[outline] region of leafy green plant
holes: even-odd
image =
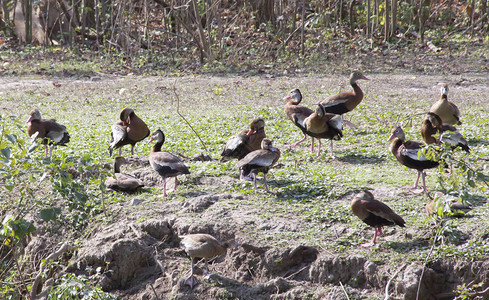
[[[53,300],[58,299],[80,299],[103,300],[108,300],[117,299],[117,297],[108,293],[102,291],[100,287],[90,284],[90,279],[92,278],[82,275],[77,275],[70,273],[66,273],[57,280],[55,284],[50,290],[48,294],[47,299]]]

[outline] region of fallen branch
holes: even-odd
[[[209,152],[203,141],[200,136],[192,126],[182,114],[180,113],[179,108],[179,104],[180,100],[175,88],[177,80],[175,80],[175,81],[172,88],[174,94],[177,101],[177,113],[185,122],[192,130],[198,138],[203,146],[207,154],[209,153]]]
[[[399,272],[407,266],[407,264],[405,264],[399,268],[393,275],[389,280],[385,288],[385,295],[384,300],[389,300],[390,298],[389,291],[390,285],[393,279],[397,276]]]
[[[347,299],[347,300],[351,300],[350,299],[341,281],[339,281],[339,282],[344,293]]]
[[[46,263],[57,258],[66,251],[73,251],[74,247],[66,243],[64,243],[57,251],[49,255],[45,260]],[[41,281],[43,272],[46,266],[46,264],[41,264],[41,267],[39,272],[35,279],[33,285],[32,283],[30,298],[34,299],[37,294],[37,290],[39,285]]]

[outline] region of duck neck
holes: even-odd
[[[152,147],[151,153],[152,152],[160,152],[161,150],[162,144],[163,146],[164,141],[162,141],[157,143]]]
[[[391,142],[390,149],[390,150],[395,156],[399,148],[403,143],[402,139],[396,138]]]
[[[120,164],[118,162],[114,162],[114,173],[120,173]]]
[[[446,94],[442,94],[441,96],[441,100],[443,101],[447,101],[447,95]]]
[[[351,85],[354,91],[355,97],[356,97],[361,100],[362,98],[363,100],[363,92],[359,86],[356,82],[355,80],[354,82],[350,82]]]

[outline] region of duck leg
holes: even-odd
[[[321,139],[318,139],[319,146],[318,147],[317,157],[320,157],[321,155],[321,145],[322,147]]]
[[[164,191],[163,196],[166,197],[167,197],[166,186],[166,178],[163,177],[163,185]]]
[[[178,185],[178,181],[177,177],[175,177],[175,181],[173,190],[170,192],[175,192]]]
[[[48,147],[46,143],[45,146],[45,157],[48,157]]]
[[[242,169],[241,171],[240,169],[240,180],[249,181],[253,181],[254,175],[253,173],[250,173],[249,176],[243,176],[242,172],[243,173]]]
[[[311,137],[311,143],[312,141],[311,146],[311,153],[315,152],[314,151],[314,139],[315,138]]]
[[[331,158],[334,159],[335,159],[335,158],[333,150],[333,140],[330,141],[330,146]]]
[[[134,145],[131,145],[131,155],[134,155]]]
[[[119,156],[122,156],[122,148],[119,148]]]
[[[265,187],[265,191],[269,193],[274,193],[270,190],[269,189],[266,178],[266,173],[264,173],[264,177],[263,178]]]
[[[376,228],[375,231],[374,236],[371,242],[367,243],[361,244],[362,247],[369,247],[373,246],[376,242],[376,238],[378,234],[378,228]]]
[[[425,176],[424,171],[418,171],[418,174],[417,179],[415,183],[414,187],[411,187],[413,193],[418,194],[424,192],[422,191],[426,191],[425,182]],[[419,181],[420,177],[422,178],[423,182],[423,187],[422,189],[418,189],[419,185]]]
[[[301,143],[305,141],[307,139],[307,135],[305,134],[304,133],[304,138],[301,140],[295,143],[289,145],[285,145],[285,147],[287,147],[292,148],[297,146]]]
[[[256,180],[256,176],[253,176],[254,190],[256,194],[257,192],[257,187]]]
[[[186,279],[185,284],[185,285],[189,285],[191,289],[198,283],[194,276],[193,277],[194,267],[194,263],[192,257],[191,259],[191,272],[190,276]]]

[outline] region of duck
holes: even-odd
[[[139,188],[144,186],[144,183],[139,179],[135,177],[128,174],[121,173],[120,169],[121,165],[127,163],[124,157],[119,156],[114,159],[114,174],[115,178],[113,177],[108,178],[105,182],[107,189],[112,191],[127,192],[129,193],[137,191]]]
[[[333,147],[333,140],[340,140],[343,136],[342,130],[343,124],[343,120],[341,116],[335,114],[327,113],[322,105],[318,104],[316,108],[315,112],[308,116],[304,121],[305,126],[306,130],[306,134],[314,138],[318,138],[319,145],[317,155],[318,157],[321,156],[321,138],[328,139],[331,141],[330,145],[331,157],[334,158]]]
[[[272,142],[269,138],[262,139],[261,148],[262,149],[253,151],[248,154],[242,159],[238,161],[236,166],[239,168],[243,176],[247,176],[251,173],[254,173],[253,180],[255,193],[257,192],[256,175],[260,172],[264,174],[264,179],[265,191],[271,193],[268,187],[266,179],[266,175],[270,168],[274,166],[280,157],[280,150],[272,146]]]
[[[70,136],[67,130],[66,126],[57,123],[55,119],[42,119],[40,111],[38,109],[34,109],[30,111],[30,116],[26,122],[28,123],[27,132],[30,137],[36,134],[35,139],[40,138],[45,147],[45,157],[48,157],[48,145],[50,146],[49,152],[49,156],[53,155],[52,154],[52,148],[58,145],[65,146],[70,140]]]
[[[464,217],[472,208],[471,206],[458,201],[458,198],[450,195],[446,195],[440,192],[436,192],[433,198],[426,204],[425,209],[426,213],[430,216],[438,216],[442,217],[447,215],[455,217]]]
[[[376,242],[376,238],[383,235],[382,228],[384,226],[393,226],[397,225],[401,227],[405,227],[405,222],[403,218],[394,212],[390,207],[374,198],[373,194],[369,191],[364,191],[357,194],[351,201],[351,210],[359,219],[368,225],[375,228],[374,236],[371,242],[363,244],[360,246],[367,247],[373,246]]]
[[[253,151],[261,148],[261,143],[264,138],[266,138],[265,127],[265,122],[262,118],[257,118],[252,121],[249,126],[249,129],[241,131],[237,135],[230,138],[226,144],[221,154],[221,161],[225,161],[232,158],[242,159],[249,153]]]
[[[112,156],[112,151],[115,149],[119,149],[119,156],[123,155],[122,154],[122,146],[130,144],[131,146],[131,155],[134,155],[134,148],[136,143],[143,140],[149,136],[150,132],[149,128],[144,121],[137,116],[132,108],[125,107],[120,114],[120,120],[114,123],[111,128],[111,139],[109,149],[110,156]]]
[[[436,144],[445,143],[449,145],[453,148],[459,147],[468,153],[470,153],[470,148],[467,141],[459,131],[453,126],[446,124],[442,124],[442,121],[440,117],[434,113],[428,112],[426,117],[423,123],[420,131],[424,141],[427,144]],[[432,136],[439,132],[440,134],[439,140]]]
[[[284,110],[289,119],[303,132],[304,138],[292,144],[285,146],[291,148],[296,147],[307,139],[307,135],[304,120],[314,112],[314,111],[304,106],[300,105],[302,98],[302,94],[299,89],[292,89],[283,100],[287,101]],[[311,152],[314,152],[314,137],[312,137]]]
[[[166,179],[173,177],[175,178],[175,182],[173,190],[171,192],[175,191],[178,185],[178,181],[177,176],[179,175],[190,174],[188,167],[181,161],[179,157],[169,152],[162,152],[161,148],[164,143],[165,139],[165,135],[161,129],[156,129],[152,134],[148,143],[148,144],[156,140],[156,144],[152,148],[149,157],[149,161],[151,166],[163,179],[163,185],[164,191],[163,196],[167,198],[166,183]]]
[[[191,290],[198,283],[195,277],[193,276],[194,272],[194,258],[204,258],[205,261],[206,277],[210,277],[212,275],[209,271],[208,266],[208,259],[221,255],[225,253],[227,249],[235,247],[240,244],[233,240],[222,243],[212,236],[212,235],[200,233],[192,234],[186,235],[182,237],[180,245],[185,251],[189,256],[191,260],[191,267],[190,276],[186,279],[185,284],[190,286]]]
[[[324,100],[319,103],[323,105],[326,112],[341,115],[351,111],[355,108],[360,104],[362,100],[364,95],[362,90],[357,83],[358,80],[369,80],[362,72],[358,71],[354,71],[350,74],[349,81],[353,89],[353,92],[342,92],[331,96]],[[356,127],[356,125],[345,119],[345,124],[352,128]]]
[[[440,99],[432,105],[429,111],[437,115],[441,118],[443,124],[456,125],[460,125],[462,124],[460,120],[461,115],[459,109],[455,104],[448,100],[448,85],[444,82],[441,87],[441,95]]]
[[[413,188],[413,193],[418,188],[419,178],[422,177],[423,185],[421,192],[427,193],[425,180],[426,174],[424,170],[437,167],[439,162],[427,159],[424,155],[420,155],[419,152],[421,149],[421,143],[413,141],[406,141],[404,132],[401,126],[398,126],[392,129],[389,141],[392,141],[390,145],[390,150],[399,162],[403,165],[411,169],[414,169],[418,171],[416,182]]]

